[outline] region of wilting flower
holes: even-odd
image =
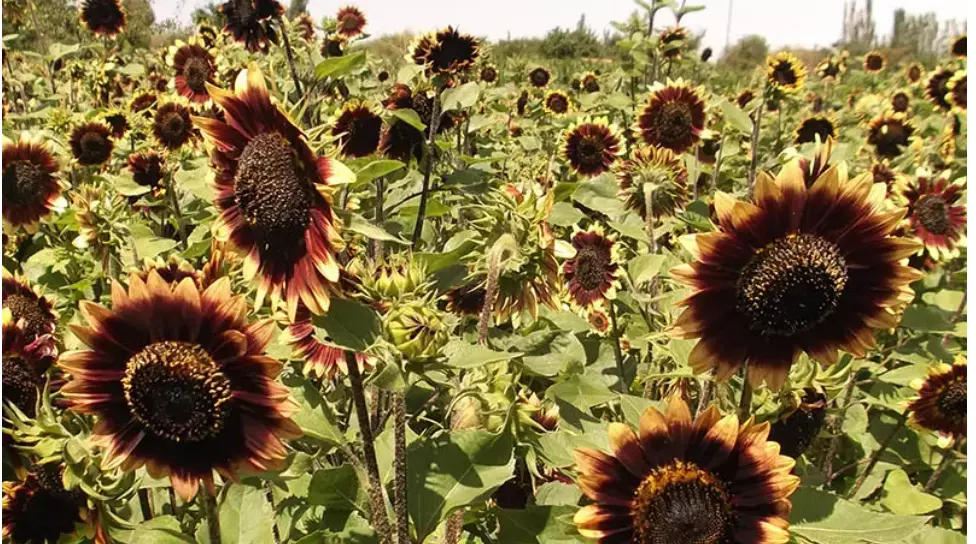
[[[356,6],[346,6],[339,9],[335,17],[337,22],[336,33],[348,39],[356,37],[363,33],[366,23],[365,15]]]
[[[132,113],[141,113],[148,118],[152,116],[151,108],[156,104],[157,98],[154,94],[148,92],[144,92],[135,95],[129,103],[129,108]]]
[[[924,177],[919,177],[905,186],[901,195],[908,204],[908,219],[911,233],[924,245],[924,249],[936,260],[945,260],[959,255],[959,246],[964,244],[967,217],[965,205],[959,203],[963,190],[960,185],[951,183],[945,178],[931,179]]]
[[[30,232],[36,231],[40,219],[52,211],[61,212],[67,207],[67,200],[60,194],[64,188],[59,176],[59,165],[48,143],[39,137],[21,134],[17,142],[3,137],[2,150],[2,184],[3,189],[2,212],[4,224],[12,228],[23,228]]]
[[[875,151],[878,157],[887,158],[893,158],[898,156],[902,153],[902,149],[909,144],[909,140],[915,132],[915,125],[902,113],[882,113],[872,120],[868,128],[868,143],[875,146]]]
[[[62,484],[61,469],[57,464],[37,465],[22,481],[5,481],[2,485],[2,532],[3,538],[17,544],[25,543],[52,544],[66,540],[74,541],[84,531],[88,514],[83,493],[67,491]]]
[[[908,284],[922,276],[916,271],[898,263],[920,248],[914,240],[891,236],[906,211],[881,212],[881,204],[870,197],[871,179],[867,174],[848,181],[845,164],[833,165],[807,187],[798,161],[784,167],[776,179],[762,172],[757,179],[753,203],[739,202],[723,192],[715,193],[715,211],[719,223],[717,232],[697,235],[697,261],[672,269],[672,274],[695,291],[680,304],[686,307],[673,326],[679,337],[700,339],[690,355],[689,365],[698,372],[715,368],[717,379],[725,380],[747,362],[750,382],[757,387],[765,380],[774,391],[780,388],[801,351],[826,364],[837,362],[839,349],[862,357],[875,343],[872,328],[893,328],[899,319],[897,310],[914,297]]]
[[[623,162],[617,171],[620,198],[624,199],[627,207],[646,219],[645,187],[652,191],[651,196],[652,213],[655,218],[673,215],[676,209],[683,207],[689,201],[688,172],[683,161],[669,149],[649,146],[635,148],[632,152],[631,158]]]
[[[153,122],[153,134],[157,141],[168,149],[173,150],[179,149],[193,137],[193,125],[191,121],[191,111],[185,106],[176,102],[170,102],[160,106],[156,111]]]
[[[573,169],[582,175],[590,177],[598,175],[609,170],[622,151],[622,142],[615,128],[604,118],[600,118],[592,120],[585,119],[574,125],[566,132],[564,147],[564,156],[569,162]]]
[[[949,111],[952,106],[946,96],[949,90],[947,85],[955,74],[951,69],[944,67],[940,67],[931,73],[925,84],[925,90],[927,98],[940,109],[944,111]]]
[[[237,42],[243,43],[249,52],[267,51],[270,43],[278,43],[278,32],[273,23],[272,19],[280,17],[284,10],[280,3],[276,0],[230,0],[219,6],[219,11],[223,14],[226,21],[223,32],[230,34]]]
[[[952,365],[940,364],[930,370],[926,379],[917,381],[912,384],[917,393],[907,406],[911,413],[910,420],[917,427],[937,432],[949,439],[962,439],[966,437],[967,431],[967,360],[960,355]]]
[[[83,300],[79,310],[89,326],[72,326],[73,332],[88,348],[65,353],[58,363],[72,378],[61,390],[76,412],[94,415],[93,442],[105,448],[108,466],[130,471],[144,465],[154,478],[169,476],[175,489],[185,501],[194,498],[201,481],[212,491],[214,470],[227,479],[236,479],[239,470],[262,471],[280,467],[287,453],[282,440],[302,435],[300,429],[288,418],[298,409],[285,388],[275,381],[282,363],[263,354],[275,331],[271,319],[248,323],[244,298],[231,295],[230,280],[222,278],[201,292],[189,277],[176,284],[168,284],[153,270],[145,283],[134,273],[129,279],[128,291],[115,281],[112,287],[112,309]]]
[[[411,48],[411,56],[415,63],[425,67],[429,73],[451,75],[467,71],[474,65],[480,54],[480,45],[476,38],[467,34],[460,34],[454,27],[449,26],[442,30],[417,37]]]
[[[484,82],[489,83],[495,83],[498,79],[498,72],[496,67],[492,64],[485,64],[481,69],[479,75],[479,79]]]
[[[784,94],[794,94],[804,87],[806,76],[806,68],[795,56],[787,52],[780,52],[774,56],[768,57],[766,63],[766,70],[767,82],[774,90]]]
[[[953,39],[950,49],[950,53],[955,57],[965,59],[967,56],[967,34],[962,34]]]
[[[797,404],[777,419],[770,428],[769,439],[780,444],[782,454],[796,459],[807,450],[824,426],[826,415],[826,396],[822,392],[807,386],[797,400]]]
[[[446,309],[455,314],[476,316],[480,315],[484,305],[486,294],[484,278],[476,278],[458,287],[450,289],[445,295],[447,300]]]
[[[337,369],[344,373],[348,372],[346,358],[347,351],[335,344],[328,338],[322,339],[316,338],[316,329],[312,322],[310,313],[304,307],[300,307],[295,322],[288,325],[279,337],[279,341],[291,346],[295,358],[305,361],[301,372],[307,376],[322,379],[332,379],[335,375]],[[362,370],[367,365],[367,358],[365,354],[357,353],[356,358]]]
[[[846,63],[843,57],[828,56],[817,65],[816,70],[819,77],[823,80],[829,82],[835,82],[839,81],[843,73],[846,72]]]
[[[682,50],[688,37],[688,32],[684,27],[676,27],[664,29],[661,33],[658,44],[664,58],[673,60],[681,57]]]
[[[266,295],[270,294],[273,308],[284,298],[290,320],[294,319],[300,302],[317,315],[325,314],[329,305],[329,292],[339,279],[339,265],[335,256],[343,246],[337,218],[333,214],[330,187],[348,176],[348,170],[326,157],[317,157],[307,144],[304,135],[271,101],[261,71],[253,64],[239,75],[233,93],[210,85],[211,98],[225,111],[227,122],[195,116],[192,120],[213,146],[211,158],[214,168],[215,205],[220,213],[214,226],[216,240],[233,243],[245,256],[244,276],[257,284],[257,307],[261,306]]]
[[[70,144],[74,158],[80,165],[89,166],[101,165],[110,158],[114,145],[110,137],[111,129],[103,123],[92,122],[77,126],[72,132],[70,138]]]
[[[906,77],[910,83],[916,83],[921,80],[921,78],[924,73],[924,68],[919,62],[914,62],[906,67],[905,72]]]
[[[790,474],[795,460],[780,454],[780,446],[768,439],[769,423],[755,424],[751,419],[741,424],[735,415],[722,416],[713,404],[693,421],[687,404],[677,396],[671,396],[666,416],[651,406],[643,413],[637,434],[625,423],[613,422],[608,429],[611,454],[588,448],[576,449],[574,456],[579,472],[578,485],[594,503],[579,510],[573,518],[581,534],[604,543],[678,543],[779,544],[789,541],[790,496],[799,485],[801,479]]]
[[[545,98],[543,104],[545,110],[556,115],[561,115],[567,113],[571,110],[571,104],[568,96],[564,93],[557,90],[553,90],[548,93]]]
[[[795,143],[800,144],[815,142],[819,137],[819,141],[824,142],[829,138],[836,138],[837,135],[834,121],[829,115],[815,115],[805,119],[799,124],[795,130]]]
[[[892,95],[890,103],[893,111],[897,113],[906,113],[910,107],[911,97],[907,91],[899,90]]]
[[[126,22],[126,16],[119,0],[82,0],[79,17],[83,24],[93,33],[100,36],[112,37],[118,34]]]
[[[638,118],[636,128],[645,143],[670,149],[676,153],[682,153],[697,143],[705,122],[705,104],[701,94],[701,88],[694,88],[680,81],[674,82],[669,80],[666,86],[657,86],[653,89],[648,101]]]
[[[376,151],[379,146],[382,126],[382,119],[372,108],[362,102],[354,101],[345,104],[334,120],[331,132],[343,156],[355,158],[368,156]]]
[[[962,70],[957,72],[949,81],[947,85],[947,90],[946,99],[952,105],[954,109],[963,114],[967,109],[967,70]]]
[[[591,93],[600,91],[600,86],[598,77],[594,72],[589,72],[583,76],[580,84],[580,88],[587,93]]]
[[[204,47],[194,44],[178,44],[172,48],[172,57],[170,61],[175,73],[174,78],[174,85],[177,93],[193,102],[206,102],[210,99],[206,86],[208,82],[213,84],[216,71],[214,58]]]
[[[586,310],[596,306],[601,306],[608,300],[615,298],[616,290],[619,286],[619,269],[617,251],[614,238],[605,236],[600,227],[595,227],[590,230],[578,232],[573,236],[571,243],[576,252],[574,256],[566,261],[563,266],[563,276],[574,307]]]
[[[887,65],[887,58],[878,51],[871,51],[864,56],[863,63],[864,68],[867,73],[878,73],[884,70]]]
[[[756,97],[751,89],[745,89],[738,95],[736,99],[736,103],[739,108],[743,109]]]
[[[537,88],[545,88],[549,83],[551,76],[550,72],[545,67],[537,67],[530,71],[528,79],[533,86]]]
[[[152,150],[146,150],[129,155],[127,162],[127,168],[133,176],[133,179],[138,185],[149,188],[151,194],[156,197],[161,196],[165,191],[164,179],[166,171],[165,166],[165,160],[163,156]]]
[[[315,39],[315,25],[311,16],[307,13],[303,12],[296,17],[293,21],[294,25],[298,28],[299,33],[306,42],[312,43]]]
[[[123,138],[130,127],[127,119],[122,111],[118,110],[113,110],[102,116],[105,123],[107,123],[110,129],[112,138],[117,140]]]

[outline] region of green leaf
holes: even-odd
[[[449,343],[444,349],[444,353],[448,355],[447,366],[458,368],[476,368],[487,364],[511,360],[522,355],[522,353],[516,352],[503,352],[495,351],[485,346],[478,344],[468,344],[459,340]]]
[[[544,352],[531,355],[523,358],[523,366],[527,371],[541,376],[554,377],[562,370],[572,364],[585,365],[587,359],[584,347],[574,333],[564,332],[553,338]]]
[[[549,506],[564,505],[573,506],[577,505],[582,496],[582,491],[577,485],[554,481],[541,485],[538,489],[536,495],[536,504]]]
[[[308,500],[310,504],[323,506],[330,509],[361,510],[366,497],[363,485],[358,479],[355,471],[352,466],[347,464],[339,467],[316,471],[312,478],[308,492]]]
[[[221,542],[233,542],[239,544],[273,544],[274,540],[273,533],[274,513],[271,505],[267,500],[265,490],[245,485],[231,483],[222,490],[220,503],[218,508]]]
[[[472,81],[460,86],[447,89],[442,93],[441,97],[442,111],[458,110],[473,107],[477,102],[480,95],[480,87],[476,81]]]
[[[952,330],[952,325],[945,317],[942,311],[937,308],[923,305],[913,305],[906,308],[901,321],[900,327],[917,331],[938,332],[947,332]]]
[[[898,542],[901,544],[966,544],[967,540],[967,536],[960,532],[947,530],[942,528],[927,526],[921,531],[904,540]]]
[[[639,285],[651,281],[660,271],[665,259],[664,255],[656,254],[649,254],[639,256],[631,260],[628,266],[628,271],[632,280],[635,285]]]
[[[144,225],[136,224],[131,229],[132,240],[134,244],[134,248],[140,260],[147,259],[151,259],[162,253],[170,250],[176,246],[177,242],[173,239],[158,237],[154,236],[151,230]]]
[[[483,430],[466,430],[442,435],[421,443],[408,451],[408,479],[409,513],[417,533],[417,542],[422,542],[456,509],[481,503],[488,499],[492,492],[512,477],[515,461],[513,454],[514,443],[511,434],[504,431],[496,435]]]
[[[559,399],[577,407],[588,408],[614,400],[618,395],[605,386],[593,382],[578,374],[572,376],[566,380],[557,383],[548,388],[546,392],[546,397],[552,399]]]
[[[508,544],[560,544],[583,543],[588,542],[580,534],[572,519],[578,507],[576,506],[529,506],[524,509],[517,510],[497,509],[490,513],[498,520],[499,528],[497,542],[502,542]]]
[[[214,193],[207,183],[209,169],[199,168],[192,169],[180,168],[173,176],[175,184],[180,188],[191,193],[196,197],[207,202],[213,198]]]
[[[478,245],[472,240],[466,240],[452,250],[442,253],[415,253],[414,258],[424,263],[428,274],[432,274],[450,266],[460,261],[460,259],[472,251]]]
[[[356,184],[361,184],[366,183],[380,177],[404,168],[405,164],[400,161],[392,160],[377,160],[370,163],[356,173],[357,179]]]
[[[427,126],[420,118],[416,111],[412,109],[397,109],[390,112],[393,116],[422,132],[426,134]]]
[[[913,484],[903,469],[897,469],[890,472],[885,482],[881,503],[886,508],[893,513],[907,515],[919,515],[934,512],[942,507],[942,501],[937,497],[922,491]]]
[[[349,299],[332,298],[328,312],[323,316],[316,316],[312,318],[315,325],[325,329],[334,344],[358,352],[364,352],[374,343],[381,333],[381,322],[375,311],[365,305]]]
[[[800,488],[790,498],[792,503],[791,526],[792,532],[814,543],[821,544],[852,544],[896,542],[909,536],[920,530],[927,523],[928,517],[906,516],[873,512],[829,493],[809,488]]]
[[[294,422],[298,425],[306,436],[321,441],[337,445],[345,444],[345,439],[334,419],[334,412],[326,403],[319,391],[312,382],[296,375],[283,380],[285,384],[289,386],[292,398],[299,404],[300,409],[293,417]]]
[[[753,122],[745,112],[736,105],[724,99],[718,102],[725,118],[731,127],[744,134],[751,135],[753,128]]]
[[[350,231],[358,233],[370,239],[377,240],[394,242],[399,244],[408,245],[408,242],[389,233],[380,227],[374,224],[359,214],[354,213],[350,213],[348,221],[345,222],[344,228]]]
[[[356,68],[365,64],[366,58],[365,52],[358,52],[353,54],[325,59],[316,66],[315,71],[315,75],[317,79],[323,79],[327,77],[331,77],[335,78],[347,74]]]
[[[534,136],[522,136],[517,139],[526,151],[532,151],[540,149],[542,148],[540,141]]]
[[[580,183],[571,198],[588,208],[605,214],[615,218],[624,212],[624,206],[617,196],[616,185],[611,176],[602,176]]]
[[[549,223],[556,226],[565,227],[570,227],[576,224],[586,216],[568,202],[556,202],[553,207],[549,217]]]
[[[193,539],[183,534],[179,522],[174,516],[168,515],[154,517],[150,520],[138,525],[133,532],[129,540],[130,544],[178,544],[195,543]]]

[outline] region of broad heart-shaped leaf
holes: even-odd
[[[300,409],[292,418],[307,437],[337,445],[345,443],[345,439],[334,419],[333,412],[312,382],[297,375],[292,375],[283,379],[283,383],[290,388],[291,397],[299,404]]]
[[[408,451],[408,479],[409,513],[417,534],[417,542],[423,543],[446,518],[456,509],[484,502],[490,494],[513,475],[514,464],[512,435],[506,432],[495,434],[482,430],[466,430],[442,435],[418,444]]]
[[[321,79],[328,77],[338,77],[343,75],[364,64],[366,60],[366,55],[363,51],[353,54],[325,59],[316,66],[315,71],[316,78]]]
[[[618,197],[616,183],[611,175],[602,175],[580,183],[572,196],[573,200],[590,209],[606,214],[612,218],[616,218],[624,212],[624,206]]]
[[[446,89],[441,96],[442,111],[446,111],[462,109],[471,107],[476,104],[480,94],[480,88],[477,82],[473,81],[457,87]]]
[[[405,164],[403,162],[395,160],[377,160],[370,163],[356,173],[356,185],[366,183],[380,177],[404,168]]]
[[[410,125],[426,134],[427,126],[420,118],[417,112],[412,109],[403,108],[399,109],[393,110],[390,113],[398,119]]]
[[[897,469],[890,472],[885,482],[881,503],[886,508],[895,514],[912,515],[919,515],[934,512],[942,507],[942,501],[936,496],[923,492],[912,483],[903,469]]]
[[[232,542],[238,544],[274,544],[273,532],[274,514],[271,504],[267,500],[265,490],[242,484],[230,483],[221,490],[218,509],[221,543]],[[205,521],[198,526],[196,537],[202,543],[212,544]]]
[[[130,229],[134,249],[140,260],[145,259],[151,259],[162,253],[171,249],[178,244],[174,239],[158,237],[146,226],[141,224],[134,224]]]
[[[726,119],[733,128],[745,134],[751,134],[753,129],[753,122],[745,112],[737,106],[728,101],[723,99],[718,103]]]
[[[952,330],[952,325],[946,317],[944,312],[935,307],[915,304],[906,308],[903,315],[899,326],[908,329],[916,331],[945,332]]]
[[[663,255],[657,254],[648,254],[639,256],[631,260],[628,266],[628,271],[632,280],[635,285],[641,285],[642,283],[649,282],[660,272],[665,259]]]
[[[188,536],[183,534],[181,528],[179,521],[174,516],[168,515],[154,517],[150,520],[138,525],[132,533],[129,542],[132,544],[181,544],[194,543],[195,541]]]
[[[485,346],[476,344],[470,344],[459,340],[449,343],[443,350],[448,356],[447,366],[458,368],[473,368],[496,362],[507,361],[522,355],[522,353],[516,352],[503,352],[495,351]]]
[[[337,467],[316,471],[309,486],[308,493],[308,500],[310,504],[323,506],[329,509],[343,509],[347,510],[362,509],[362,505],[366,497],[364,488],[352,466],[347,464]]]
[[[325,329],[334,344],[358,352],[365,352],[375,341],[381,333],[381,322],[375,311],[363,304],[347,299],[331,298],[329,311],[323,316],[313,316],[313,323],[318,327]]]
[[[490,512],[497,518],[499,525],[499,533],[496,541],[507,544],[557,544],[584,543],[588,541],[580,535],[577,527],[573,522],[573,516],[578,508],[574,506],[529,506],[524,509],[516,510],[497,509]]]
[[[577,374],[565,380],[552,385],[546,392],[546,397],[552,399],[558,399],[577,407],[587,408],[613,400],[619,396],[606,386],[596,383]]]
[[[906,516],[873,512],[853,503],[826,492],[809,488],[800,488],[790,498],[792,503],[791,524],[791,532],[812,543],[825,544],[895,543],[907,538],[919,531],[927,522],[929,518],[925,516]]]

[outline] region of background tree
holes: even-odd
[[[723,66],[735,70],[751,70],[764,61],[769,52],[769,45],[764,37],[757,35],[749,35],[742,38],[728,49],[723,55],[720,62]]]

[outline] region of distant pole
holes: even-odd
[[[733,8],[733,0],[729,0],[729,4],[727,20],[726,36],[725,51],[728,51],[730,44],[730,39],[731,27]]]

